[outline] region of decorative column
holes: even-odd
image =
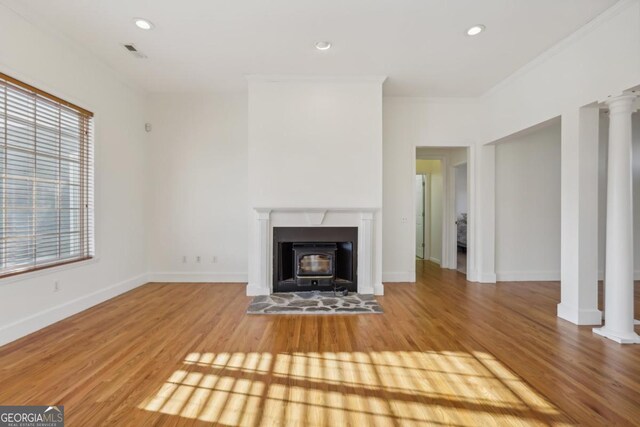
[[[475,161],[473,169],[476,184],[472,183],[475,203],[473,206],[475,210],[472,215],[472,224],[471,231],[475,234],[471,237],[475,247],[471,254],[474,258],[472,265],[471,279],[481,283],[496,283],[495,262],[495,208],[496,204],[495,195],[495,144],[486,144],[478,147],[473,147],[471,152]]]
[[[634,284],[633,277],[634,267],[633,244],[632,127],[631,116],[636,98],[634,94],[624,94],[611,98],[606,102],[610,111],[608,159],[607,206],[606,239],[605,303],[605,325],[593,331],[598,334],[622,344],[640,343],[640,337],[634,331]]]
[[[257,257],[254,257],[257,267],[253,276],[247,288],[247,296],[264,295],[270,295],[272,291],[270,276],[271,267],[270,262],[271,258],[270,217],[271,209],[256,209],[257,232],[256,253]]]
[[[600,111],[597,105],[572,109],[562,113],[561,134],[561,301],[557,308],[557,316],[578,325],[602,325],[602,313],[598,309],[598,273],[597,269],[598,257],[598,187],[599,129]]]
[[[361,225],[359,228],[360,233],[359,237],[358,250],[359,257],[358,261],[359,265],[358,288],[358,293],[365,294],[374,294],[374,289],[373,282],[374,278],[373,239],[373,234],[374,212],[361,212]]]

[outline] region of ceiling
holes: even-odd
[[[51,29],[83,46],[133,83],[151,92],[216,92],[243,91],[246,87],[245,74],[342,75],[386,75],[385,94],[403,96],[477,96],[486,91],[548,48],[591,20],[617,1],[610,0],[249,0],[0,0],[4,4],[35,24]],[[157,26],[149,32],[134,27],[132,17],[144,17]],[[137,59],[124,49],[123,43],[133,43],[149,58]],[[477,37],[466,36],[466,29],[475,24],[484,24],[488,29]],[[316,51],[314,43],[321,40],[332,41],[333,47],[327,51]]]

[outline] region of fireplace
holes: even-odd
[[[273,292],[281,292],[322,290],[332,290],[334,286],[344,287],[353,292],[357,292],[357,243],[358,231],[357,227],[274,227],[273,276]]]

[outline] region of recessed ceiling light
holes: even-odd
[[[331,48],[331,43],[327,41],[320,41],[316,43],[315,46],[318,50],[327,50]]]
[[[134,22],[137,27],[144,30],[150,30],[154,28],[154,24],[149,21],[145,19],[141,18],[134,18]]]
[[[483,25],[475,25],[471,27],[466,32],[468,36],[474,36],[479,34],[484,31],[486,27]]]

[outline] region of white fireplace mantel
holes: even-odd
[[[358,228],[358,265],[357,269],[358,281],[358,293],[365,294],[383,294],[382,283],[377,282],[375,271],[375,247],[374,240],[376,215],[381,208],[364,207],[255,207],[255,229],[257,237],[254,241],[254,255],[251,262],[256,264],[249,267],[254,273],[250,279],[247,289],[247,295],[268,295],[272,293],[273,273],[273,227],[324,227],[349,226]]]

